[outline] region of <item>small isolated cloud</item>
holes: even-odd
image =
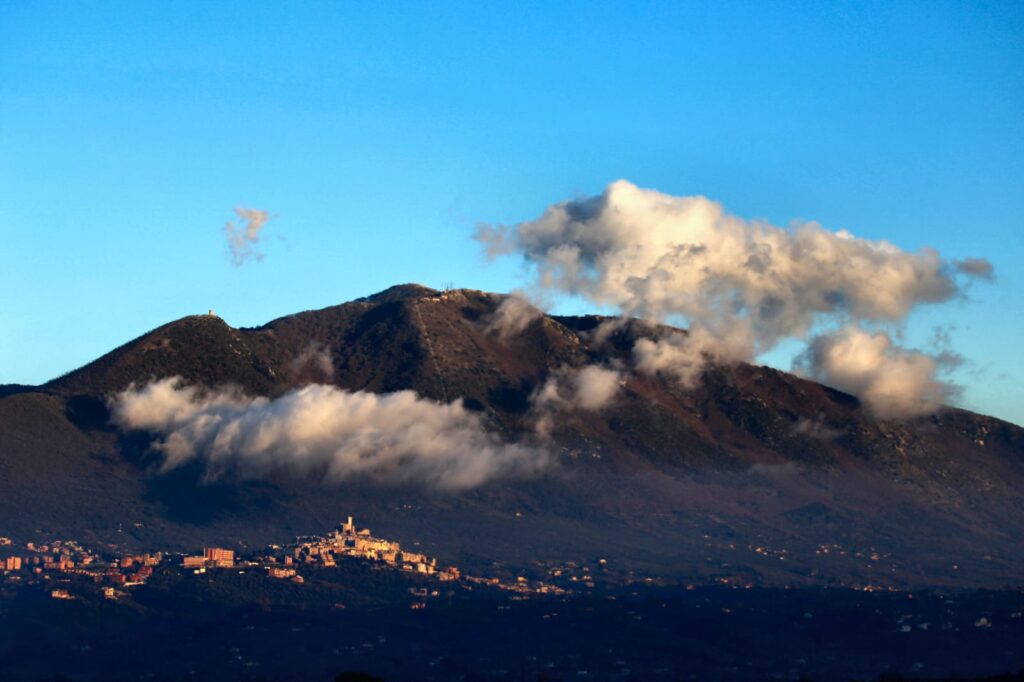
[[[575,408],[587,410],[598,410],[607,405],[617,393],[623,380],[621,372],[594,365],[582,369],[562,368],[552,374],[535,396],[534,402],[535,406],[556,406],[564,408]]]
[[[287,364],[287,371],[292,378],[300,381],[305,378],[323,383],[332,381],[335,373],[334,363],[329,350],[322,344],[315,342],[310,342],[302,352]]]
[[[536,431],[546,437],[550,433],[553,422],[553,415],[556,411],[577,409],[592,411],[600,410],[610,404],[618,393],[624,379],[620,371],[595,365],[591,365],[580,369],[564,367],[552,373],[540,389],[536,391],[532,398],[532,406],[536,421]]]
[[[618,371],[592,365],[575,372],[571,377],[572,393],[571,397],[572,403],[582,409],[589,410],[598,410],[607,405],[617,393],[622,381],[622,375]]]
[[[995,279],[995,273],[993,265],[987,259],[981,258],[965,258],[967,259],[953,261],[954,266],[959,272],[967,275],[984,279],[991,281]]]
[[[957,392],[957,388],[936,378],[940,365],[936,359],[918,351],[902,349],[894,345],[889,335],[881,331],[872,333],[853,326],[849,326],[835,332],[816,336],[798,362],[814,379],[835,388],[858,396],[875,415],[885,418],[906,418],[933,412]]]
[[[421,398],[411,391],[382,394],[344,391],[328,385],[310,385],[275,398],[249,397],[231,389],[203,390],[174,377],[127,389],[111,401],[113,420],[120,429],[149,431],[157,438],[153,447],[164,455],[163,470],[171,470],[191,462],[202,462],[209,481],[225,475],[256,479],[278,471],[297,476],[316,475],[331,483],[360,475],[384,483],[409,483],[450,491],[472,488],[497,478],[537,474],[549,464],[549,454],[542,449],[504,443],[484,428],[479,418],[458,403],[441,404]]]
[[[678,332],[661,339],[640,338],[636,341],[633,348],[633,358],[638,371],[648,374],[665,374],[673,378],[686,388],[692,388],[698,384],[705,366],[710,362],[729,362],[745,360],[751,356],[752,350],[749,345],[749,336],[741,334],[719,338],[702,328],[694,328],[689,334]]]
[[[487,323],[487,331],[493,332],[504,338],[510,338],[520,334],[533,322],[543,316],[543,312],[524,297],[518,294],[513,294],[504,298]]]
[[[805,417],[799,417],[792,427],[793,434],[816,440],[827,441],[835,440],[845,434],[845,430],[830,428],[821,418],[813,419]]]
[[[231,221],[227,222],[224,229],[232,262],[237,268],[253,258],[261,262],[264,256],[255,249],[260,239],[260,232],[271,217],[268,211],[239,207],[233,209],[239,221],[237,225]]]

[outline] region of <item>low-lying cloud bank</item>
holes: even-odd
[[[440,404],[419,397],[411,391],[382,394],[346,391],[330,386],[313,384],[276,398],[248,397],[232,389],[206,390],[186,385],[177,377],[156,381],[140,388],[131,387],[111,400],[112,421],[123,430],[146,430],[157,437],[154,447],[164,455],[163,470],[170,470],[194,461],[203,462],[208,480],[228,475],[249,478],[280,472],[297,476],[320,475],[329,483],[364,475],[383,483],[410,483],[443,490],[464,490],[498,478],[536,475],[550,463],[546,450],[503,442],[485,430],[478,416],[464,409],[461,403]]]
[[[599,305],[616,307],[623,315],[688,326],[690,334],[637,344],[633,354],[639,371],[664,372],[692,385],[706,360],[747,361],[789,339],[810,339],[809,350],[822,361],[811,364],[815,376],[847,390],[855,390],[879,416],[906,416],[929,411],[955,389],[934,377],[939,365],[920,353],[896,348],[888,337],[884,349],[875,353],[841,353],[837,338],[850,339],[861,324],[898,325],[916,306],[947,301],[961,294],[969,280],[994,278],[993,266],[984,259],[945,260],[932,248],[909,253],[888,242],[860,239],[845,231],[832,232],[813,222],[786,228],[731,215],[718,203],[701,196],[680,197],[642,189],[622,179],[609,185],[601,195],[554,204],[538,219],[511,226],[480,225],[476,235],[490,258],[517,253],[535,268],[534,291],[576,295]],[[846,325],[847,332],[820,334],[823,325]]]

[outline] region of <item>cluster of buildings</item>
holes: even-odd
[[[119,587],[141,585],[152,576],[154,568],[164,560],[163,553],[127,554],[111,559],[104,559],[72,540],[63,541],[57,540],[47,544],[26,543],[24,554],[10,555],[0,559],[0,566],[6,579],[13,582],[38,580],[42,581],[68,579],[76,575],[91,578],[94,582],[106,584],[109,590]],[[70,598],[65,589],[53,589],[51,596],[58,599]],[[11,546],[10,540],[3,537],[0,546]]]
[[[269,574],[273,577],[296,577],[296,565],[313,564],[328,567],[335,566],[338,558],[349,557],[378,562],[397,569],[436,577],[442,581],[451,581],[460,579],[460,573],[457,567],[438,568],[436,559],[429,557],[422,553],[403,550],[399,543],[374,537],[369,529],[357,529],[352,518],[348,517],[347,522],[342,524],[325,536],[311,536],[299,537],[293,545],[283,548],[275,547],[276,552],[267,557]]]
[[[325,536],[304,536],[285,546],[271,546],[270,551],[255,557],[239,559],[233,549],[206,547],[201,555],[177,555],[180,567],[202,574],[208,569],[229,569],[238,566],[262,566],[270,577],[304,582],[298,568],[308,565],[333,567],[341,557],[348,557],[377,562],[394,569],[435,577],[442,581],[454,581],[461,577],[457,567],[438,568],[436,560],[422,553],[403,550],[399,543],[372,536],[370,529],[356,529],[352,517]],[[55,541],[47,544],[26,543],[27,553],[0,557],[0,569],[8,581],[42,581],[67,579],[74,575],[85,575],[104,585],[104,593],[112,599],[124,595],[116,589],[144,584],[152,575],[155,567],[172,559],[164,553],[130,554],[104,558],[87,550],[74,541]],[[51,596],[56,599],[72,598],[66,588],[53,589]],[[0,547],[11,546],[10,539],[0,537]]]
[[[75,575],[88,577],[101,586],[105,597],[116,599],[127,594],[122,589],[144,584],[159,565],[177,563],[181,568],[203,574],[209,569],[229,569],[237,567],[261,567],[272,578],[303,582],[300,570],[304,567],[334,567],[341,558],[351,558],[378,563],[381,567],[431,577],[444,582],[463,580],[467,587],[472,584],[485,585],[520,593],[560,593],[564,591],[552,585],[531,586],[521,577],[506,585],[497,579],[463,576],[456,566],[439,567],[436,559],[421,552],[404,550],[399,543],[373,536],[369,529],[358,529],[349,516],[347,521],[325,535],[304,536],[285,546],[273,545],[259,555],[239,558],[233,549],[206,546],[202,554],[170,555],[161,552],[99,556],[73,541],[54,541],[48,544],[25,544],[27,552],[0,557],[0,570],[7,581],[52,585],[51,596],[55,599],[75,599],[74,595],[65,587]],[[8,538],[0,537],[0,547],[9,547],[12,543]]]

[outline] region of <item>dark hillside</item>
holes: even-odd
[[[104,396],[123,390],[131,384],[178,374],[191,382],[213,385],[225,383],[236,384],[255,394],[272,393],[279,383],[267,358],[257,354],[251,346],[248,333],[230,327],[219,317],[211,315],[197,315],[183,318],[158,328],[120,347],[89,364],[45,384],[43,388],[62,395]]]

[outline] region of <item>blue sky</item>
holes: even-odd
[[[79,3],[5,2],[0,30],[0,382],[42,383],[170,319],[213,308],[233,326],[252,326],[297,310],[324,307],[407,281],[507,291],[526,281],[515,262],[486,263],[470,236],[478,221],[510,223],[537,217],[548,204],[599,191],[618,177],[671,194],[705,194],[739,215],[784,225],[806,219],[912,250],[931,245],[948,258],[987,257],[996,267],[997,281],[973,285],[965,299],[916,312],[905,329],[908,345],[924,345],[936,325],[950,325],[954,347],[970,360],[957,373],[966,407],[1024,423],[1024,367],[1017,349],[1024,334],[1024,237],[1024,5],[1017,3],[206,3]],[[238,205],[268,210],[275,216],[263,231],[265,260],[234,268],[227,255],[223,227]],[[788,360],[781,351],[766,359],[786,369]]]

